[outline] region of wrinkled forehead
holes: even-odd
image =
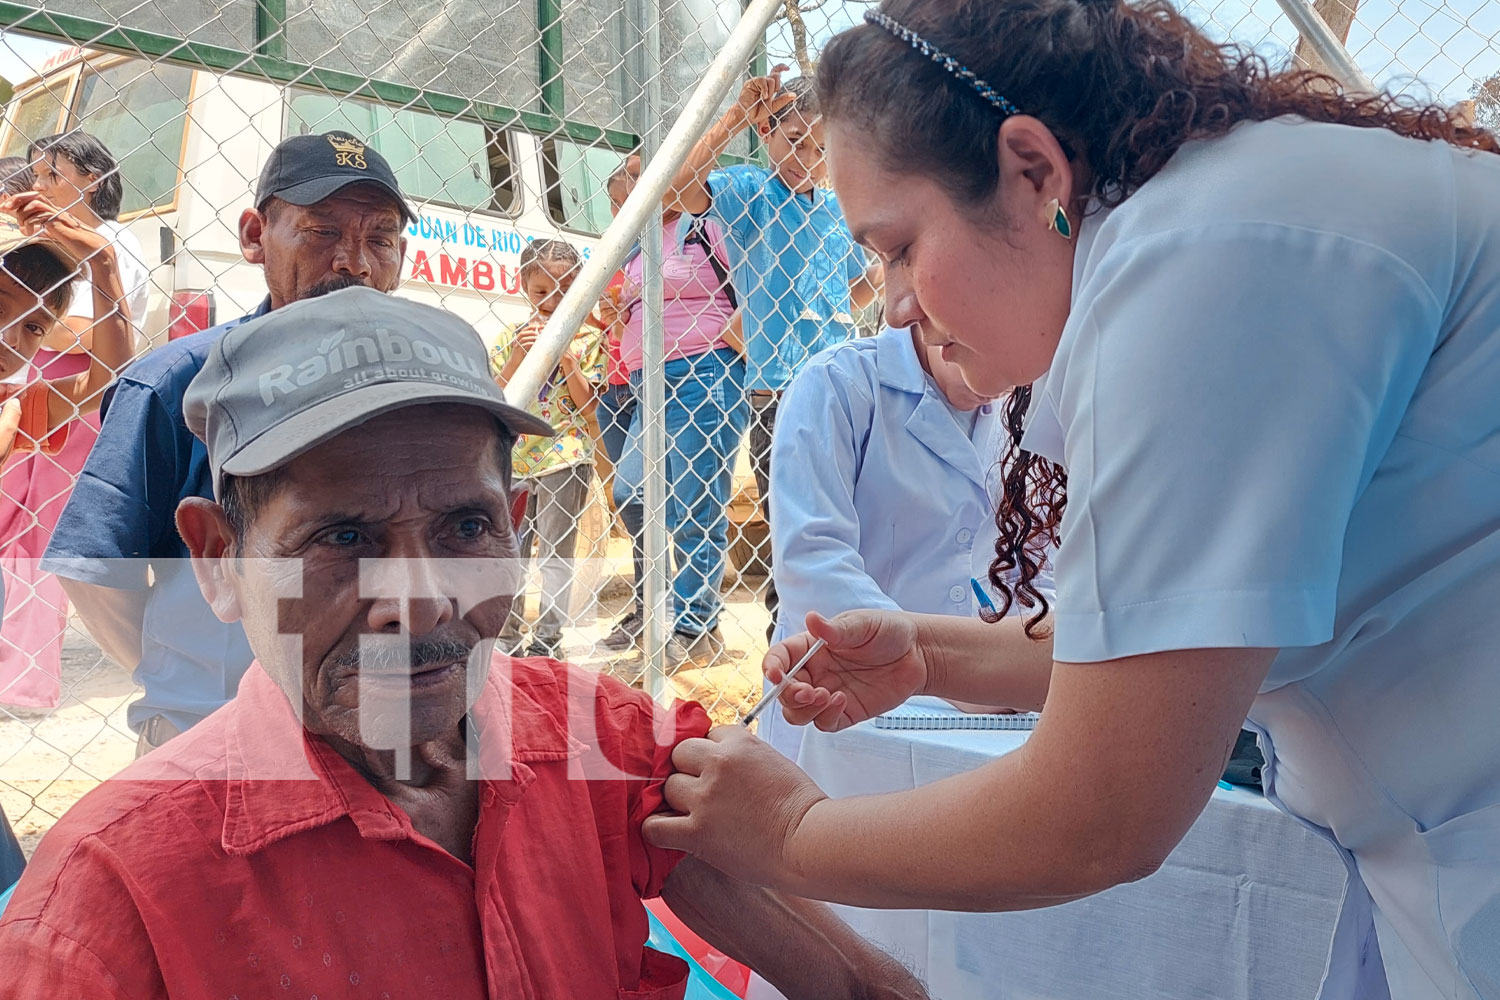
[[[468,505],[477,507],[506,506],[509,494],[513,436],[491,413],[477,407],[453,404],[425,404],[389,411],[344,431],[293,458],[269,474],[305,517],[328,511],[345,511],[353,518],[372,521],[444,512]]]
[[[286,208],[298,211],[305,216],[313,218],[358,217],[383,228],[399,229],[404,227],[404,219],[399,205],[391,194],[377,185],[369,183],[357,183],[342,188],[318,202],[305,206],[284,202]]]

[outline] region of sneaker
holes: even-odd
[[[638,647],[642,640],[644,622],[639,610],[632,610],[619,620],[611,632],[598,644],[602,648],[616,653]]]
[[[561,639],[549,640],[535,637],[526,650],[525,656],[532,658],[541,658],[560,659],[561,653]]]
[[[690,664],[703,665],[711,662],[724,652],[725,644],[720,630],[717,626],[704,632],[696,634],[675,630],[666,645],[666,662],[668,667],[675,669]]]

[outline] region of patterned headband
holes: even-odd
[[[973,89],[990,104],[1007,116],[1020,113],[1016,107],[970,69],[960,64],[955,58],[926,41],[922,36],[883,13],[868,9],[864,14],[864,20],[883,29],[902,40]]]

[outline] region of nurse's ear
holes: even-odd
[[[1028,115],[1013,115],[1000,123],[997,147],[999,189],[997,193],[1006,216],[1026,228],[1035,219],[1045,228],[1055,228],[1057,208],[1061,207],[1070,218],[1077,218],[1073,203],[1074,192],[1079,189],[1074,174],[1074,167],[1061,143],[1047,126],[1038,119]]]

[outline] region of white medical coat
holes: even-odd
[[[1068,498],[1057,559],[1056,659],[1092,663],[1164,650],[1235,646],[1279,649],[1250,719],[1265,735],[1267,797],[1339,845],[1353,875],[1322,996],[1399,1000],[1500,998],[1500,156],[1403,138],[1388,131],[1285,120],[1243,124],[1223,138],[1190,144],[1116,210],[1086,219],[1075,259],[1073,307],[1048,374],[1036,389],[1024,444],[1067,467]]]
[[[970,414],[956,414],[921,366],[909,330],[888,329],[877,337],[847,342],[818,354],[798,375],[779,405],[773,439],[771,509],[774,576],[780,603],[777,638],[802,629],[806,613],[814,610],[826,616],[857,609],[898,609],[923,613],[976,616],[980,610],[970,580],[977,580],[995,597],[986,581],[996,538],[995,509],[1002,485],[998,462],[1006,443],[1002,399],[980,410],[972,434],[961,424]],[[764,713],[760,735],[795,759],[802,733],[773,710]],[[1045,567],[1036,584],[1051,600],[1050,568]]]

